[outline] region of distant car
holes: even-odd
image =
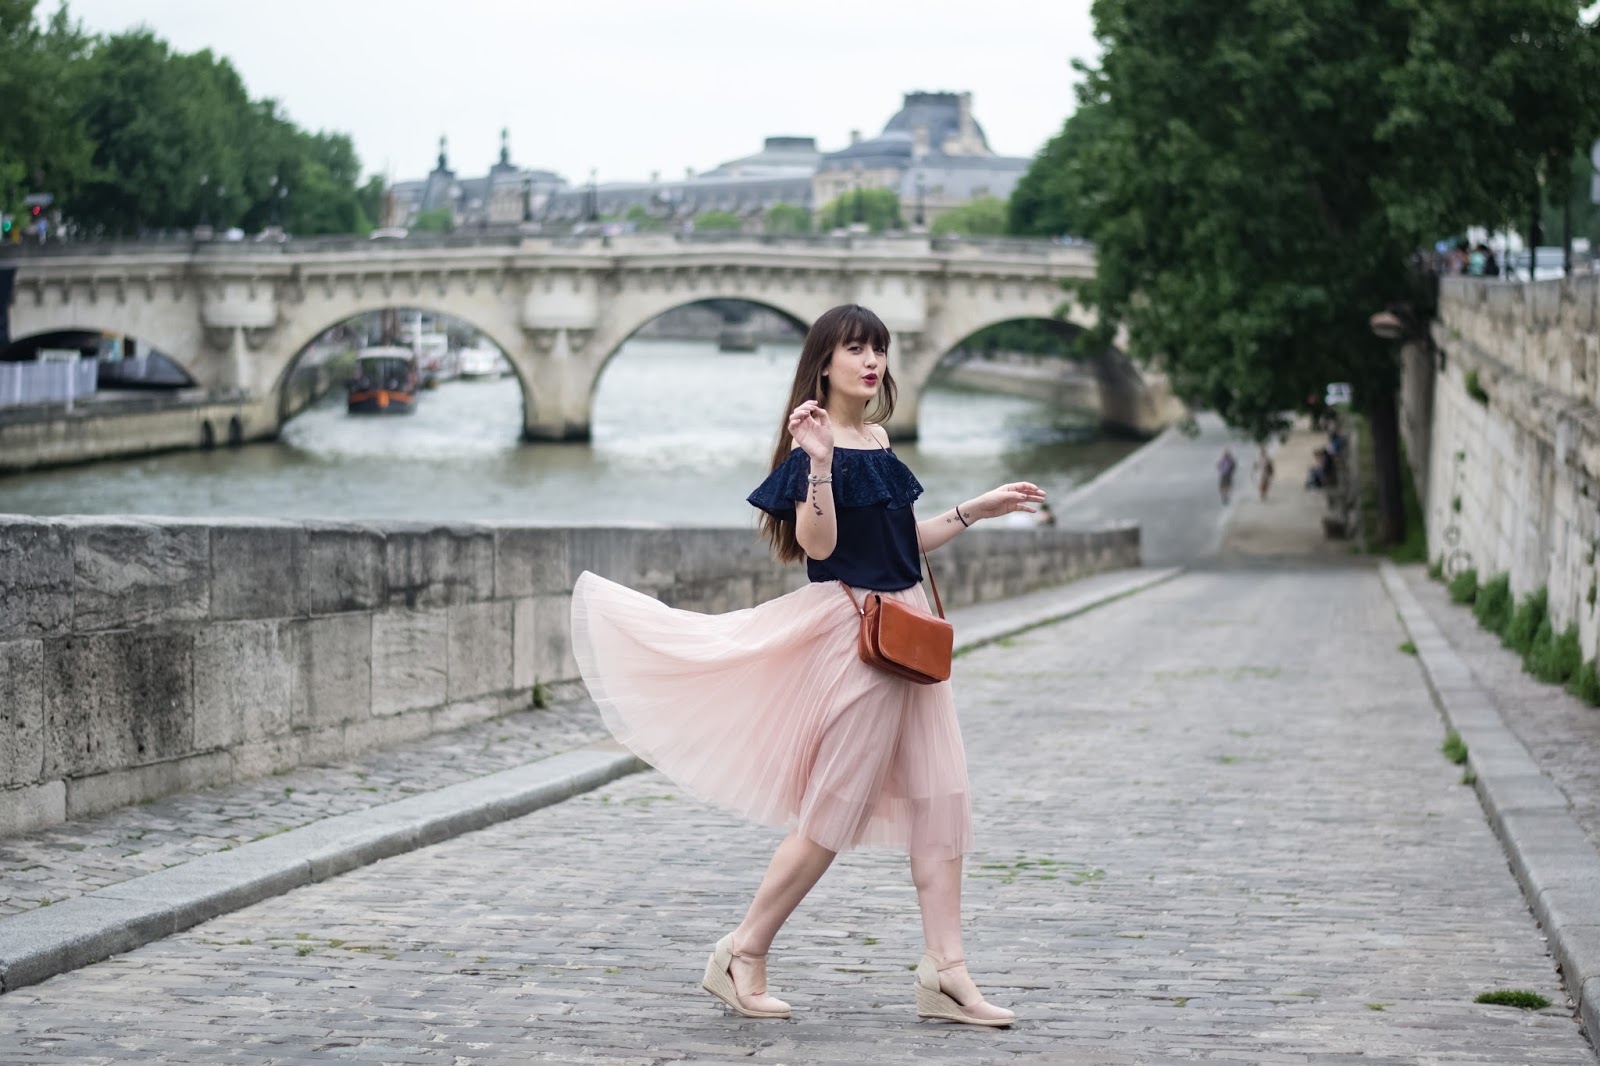
[[[1533,280],[1546,280],[1565,277],[1563,248],[1542,246],[1535,249],[1533,276]],[[1512,254],[1509,261],[1507,275],[1522,280],[1528,280],[1530,259],[1528,250],[1524,249]]]
[[[368,238],[372,240],[401,239],[408,237],[408,230],[403,227],[384,227],[372,230]]]

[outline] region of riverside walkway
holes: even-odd
[[[708,946],[738,919],[776,837],[689,799],[656,773],[631,774],[553,806],[246,907],[124,954],[0,995],[0,1062],[789,1063],[1595,1063],[1544,941],[1474,792],[1438,751],[1444,730],[1383,573],[1317,537],[1318,498],[1299,489],[1299,438],[1279,456],[1280,487],[1263,505],[1241,483],[1233,508],[1219,508],[1211,468],[1223,434],[1209,424],[1198,439],[1167,438],[1063,507],[1063,521],[1117,512],[1146,521],[1157,561],[1191,563],[1186,572],[1110,575],[1022,603],[974,608],[956,622],[964,640],[1065,613],[1069,618],[976,647],[958,660],[955,682],[972,773],[978,845],[966,878],[967,957],[987,994],[1020,1014],[1011,1031],[978,1031],[915,1019],[909,966],[921,951],[915,903],[904,858],[871,850],[844,855],[773,946],[771,981],[796,1010],[790,1023],[734,1019],[696,987]],[[355,765],[301,770],[249,787],[196,794],[0,843],[0,895],[14,911],[38,912],[36,892],[60,899],[228,846],[409,793],[425,800],[437,788],[597,739],[592,709],[571,705],[504,720]],[[1495,988],[1539,991],[1555,1005],[1533,1013],[1471,1002]],[[1564,720],[1564,744],[1600,743],[1577,716]],[[1428,612],[1448,614],[1414,573],[1403,575]],[[1470,649],[1483,683],[1512,683],[1486,666],[1492,649]],[[1582,755],[1568,751],[1563,787],[1581,788]]]

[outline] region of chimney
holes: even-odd
[[[861,139],[861,133],[859,129],[852,129],[850,132],[850,144],[855,145],[859,143]]]
[[[659,182],[660,176],[660,170],[652,170],[650,174],[650,183],[655,184]]]
[[[695,169],[691,166],[685,166],[685,180],[693,180],[695,177]]]

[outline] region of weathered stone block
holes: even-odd
[[[495,530],[495,598],[503,599],[569,591],[578,576],[570,570],[568,545],[570,530],[556,528],[501,527]]]
[[[535,604],[533,599],[525,597],[514,601],[513,606],[512,637],[512,683],[515,690],[530,690],[538,678],[536,669],[537,637],[535,618]]]
[[[226,752],[214,752],[107,772],[83,778],[68,780],[66,788],[67,817],[74,819],[86,817],[179,792],[190,791],[228,782],[232,779],[232,760]]]
[[[307,523],[304,602],[312,615],[371,610],[384,604],[387,567],[384,536],[380,530],[355,524],[327,523]]]
[[[449,642],[448,699],[452,702],[504,691],[512,686],[512,604],[508,601],[456,606],[449,608]]]
[[[308,535],[301,523],[262,521],[221,524],[211,530],[211,617],[217,620],[295,617],[306,613],[306,586],[300,576],[305,572]]]
[[[414,711],[350,722],[343,727],[340,743],[342,751],[348,756],[375,748],[385,747],[414,741],[430,735],[432,720],[428,711]]]
[[[491,600],[494,596],[495,572],[494,532],[486,527],[467,525],[433,526],[418,524],[385,525],[386,547],[387,605],[394,608],[438,607]]]
[[[65,519],[65,524],[73,544],[74,584],[74,629],[77,633],[201,620],[209,615],[209,535],[205,527],[116,519]]]
[[[44,644],[45,777],[69,777],[176,758],[192,752],[193,718],[193,639],[189,634],[123,631],[52,639]]]
[[[424,611],[392,610],[374,615],[372,635],[372,714],[380,716],[442,704],[447,700],[449,660],[449,615],[446,609]]]
[[[562,681],[577,680],[579,676],[576,661],[572,654],[571,633],[571,596],[569,594],[534,597],[534,627],[536,634],[534,668],[539,677],[547,681]]]
[[[0,789],[36,784],[42,780],[44,743],[43,643],[38,640],[0,642]]]
[[[60,523],[18,518],[0,518],[0,640],[49,636],[68,632],[72,624],[74,574],[72,558],[72,545],[65,526]]]
[[[576,528],[570,530],[569,557],[573,578],[585,570],[631,586],[668,587],[674,580],[672,561],[674,557],[668,549],[644,551],[644,547],[651,537],[670,537],[673,531],[632,528]]]
[[[295,642],[298,631],[292,622],[273,620],[213,624],[195,634],[194,662],[195,708],[194,747],[199,752],[287,734],[291,727],[291,711],[294,680],[300,660]]]
[[[372,615],[354,614],[310,619],[296,624],[299,661],[291,703],[293,727],[297,729],[324,728],[367,717],[370,711],[371,693]]]
[[[0,838],[63,823],[66,819],[66,783],[56,780],[40,784],[0,791]]]

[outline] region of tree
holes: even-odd
[[[865,224],[870,232],[876,233],[905,228],[897,194],[891,189],[876,188],[872,189],[859,189],[846,193],[824,205],[818,214],[818,227],[823,230],[845,229],[858,222]]]
[[[933,234],[959,234],[969,236],[997,236],[1008,232],[1008,207],[1006,201],[994,196],[980,196],[941,213],[933,222],[930,229]]]
[[[454,226],[454,219],[452,210],[448,207],[442,207],[420,212],[413,220],[409,228],[413,232],[450,232]]]
[[[631,223],[637,232],[648,232],[661,230],[664,226],[663,220],[654,215],[643,205],[635,203],[630,205],[623,217],[624,221]]]
[[[738,216],[726,211],[716,210],[710,210],[698,214],[694,220],[694,227],[695,231],[740,230],[743,226],[742,220]]]
[[[1094,182],[1075,165],[1089,145],[1093,144],[1106,124],[1108,110],[1094,103],[1080,105],[1066,121],[1061,131],[1045,145],[1013,190],[1008,202],[1008,232],[1021,236],[1052,237],[1081,234],[1083,230],[1082,214],[1085,199],[1094,194]]]
[[[1470,223],[1528,217],[1545,167],[1563,164],[1596,124],[1595,47],[1575,0],[1303,0],[1298,4],[1224,0],[1095,0],[1093,12],[1103,57],[1080,87],[1080,105],[1093,109],[1091,136],[1076,144],[1051,181],[1074,196],[1062,217],[1078,217],[1097,247],[1097,276],[1080,289],[1100,318],[1086,343],[1104,345],[1125,324],[1132,356],[1163,363],[1180,393],[1261,437],[1329,380],[1351,381],[1372,429],[1383,540],[1398,543],[1404,536],[1395,401],[1398,373],[1395,351],[1369,331],[1368,316],[1416,291],[1409,261],[1417,249]]]
[[[809,210],[795,204],[779,203],[769,208],[765,220],[766,233],[777,235],[801,235],[811,232],[811,216]]]
[[[36,18],[37,0],[0,0],[0,213],[21,214],[23,196],[36,192],[51,192],[58,205],[70,200],[89,165],[92,146],[77,113],[72,75],[90,41],[62,6],[41,29]]]

